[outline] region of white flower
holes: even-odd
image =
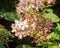
[[[24,30],[26,28],[28,28],[27,20],[23,20],[25,21],[21,22],[21,29]]]
[[[19,21],[17,20],[15,20],[15,27],[18,27],[19,23]]]
[[[12,32],[16,32],[16,29],[12,29]]]
[[[18,20],[20,21],[16,20],[15,21],[15,27],[18,28],[22,29],[23,31],[25,28],[29,28],[28,27],[27,19],[26,19],[22,21],[22,19]],[[13,27],[12,26],[12,28],[13,28]]]
[[[60,44],[59,45],[60,47]]]
[[[12,32],[16,32],[16,29],[15,24],[12,24],[11,26],[12,28]]]

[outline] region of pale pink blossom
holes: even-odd
[[[48,4],[52,4],[55,3],[56,0],[47,0]]]
[[[21,38],[23,37],[21,33],[18,37],[19,39],[23,39]]]
[[[18,14],[19,12],[19,14],[25,12],[26,12],[30,9],[33,8],[37,10],[37,12],[40,6],[40,0],[19,0],[19,2],[16,6],[16,10]]]
[[[19,36],[20,34],[21,33],[17,32],[16,31],[15,36]]]

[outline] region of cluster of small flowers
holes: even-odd
[[[27,21],[28,20],[24,20],[23,22],[22,18],[18,21],[19,20],[15,20],[15,24],[12,24],[11,28],[12,26],[12,32],[15,32],[15,36],[18,36],[18,38],[22,39],[22,34],[24,38],[26,35],[29,35],[29,33],[27,33],[24,31],[26,27],[27,29],[29,27]]]
[[[48,4],[53,3],[54,0],[19,0],[19,2],[16,7],[17,13],[19,14],[23,13],[22,16],[23,17],[19,19],[21,20],[15,20],[15,22],[16,23],[12,24],[11,28],[12,26],[12,32],[15,33],[15,37],[16,35],[19,39],[23,39],[22,38],[27,36],[35,38],[33,39],[37,41],[33,41],[37,43],[42,40],[45,40],[48,35],[51,31],[53,25],[52,24],[51,20],[50,19],[46,19],[43,17],[38,13],[37,12],[40,6],[41,5],[47,1]],[[25,12],[25,13],[24,14],[24,12]]]
[[[33,18],[32,19],[29,17],[30,19],[23,19],[22,17],[20,20],[15,20],[15,24],[12,24],[11,28],[12,27],[12,32],[14,32],[15,33],[15,36],[18,36],[19,39],[22,39],[24,37],[32,35],[32,32],[34,32],[35,28],[36,28],[36,22],[35,21],[33,22]],[[31,19],[31,20],[30,20]]]
[[[25,12],[26,12],[31,8],[33,8],[37,10],[38,11],[40,6],[46,3],[51,4],[55,3],[56,0],[19,0],[19,3],[16,4],[16,10],[18,14]]]
[[[23,39],[21,38],[28,36],[32,37],[36,39],[39,39],[40,37],[46,35],[44,34],[48,34],[48,31],[49,33],[52,28],[52,23],[50,19],[40,18],[37,17],[39,16],[25,16],[26,18],[25,19],[21,18],[20,20],[15,20],[15,22],[16,23],[12,24],[11,28],[12,26],[12,32],[16,33],[15,34],[15,37],[16,35],[19,39]]]
[[[19,0],[19,3],[16,5],[16,9],[19,14],[27,11],[31,8],[35,8],[37,11],[38,9],[40,6],[39,7],[40,1],[41,0]]]

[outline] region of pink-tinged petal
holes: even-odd
[[[21,33],[17,32],[16,31],[15,36],[19,36],[20,34]]]
[[[51,4],[55,3],[56,0],[47,0],[48,4],[50,4],[53,3]]]
[[[17,37],[20,39],[22,39],[22,35],[21,34]]]

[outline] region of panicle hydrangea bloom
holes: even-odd
[[[57,1],[55,0],[19,0],[19,3],[16,4],[16,10],[18,14],[26,12],[31,8],[33,8],[38,11],[41,5],[44,5],[45,3],[52,4],[53,4]]]
[[[24,29],[29,27],[27,21],[27,19],[23,21],[22,18],[18,21],[19,20],[15,20],[15,24],[12,24],[11,28],[12,26],[12,32],[15,32],[15,36],[19,36],[20,39],[22,39],[22,35],[27,36],[23,34],[27,34],[26,33],[22,31],[24,30],[26,30]]]
[[[23,37],[30,36],[30,37],[33,37],[34,39],[39,39],[42,38],[41,40],[45,40],[43,39],[44,36],[46,37],[46,35],[45,34],[48,34],[48,32],[50,32],[51,29],[52,29],[52,23],[50,19],[40,18],[38,16],[25,16],[25,17],[23,17],[22,19],[19,20],[15,20],[15,23],[14,24],[13,23],[11,27],[12,27],[12,32],[14,32],[16,37],[17,36],[19,39],[22,39]],[[37,42],[39,42],[38,40]],[[25,18],[23,19],[23,18]]]
[[[52,23],[50,19],[45,19],[45,18],[41,16],[42,15],[37,12],[39,9],[40,5],[43,5],[46,1],[48,4],[53,3],[53,0],[19,0],[19,2],[16,7],[16,10],[18,14],[24,13],[22,14],[22,18],[19,19],[21,20],[15,20],[15,22],[16,23],[12,24],[11,28],[12,26],[12,32],[15,33],[15,37],[16,35],[19,39],[23,39],[22,38],[27,36],[35,38],[34,39],[33,43],[34,42],[37,43],[43,40],[46,40],[46,38],[51,31],[52,27]]]
[[[16,8],[16,9],[19,14],[27,11],[31,8],[33,8],[37,10],[39,9],[40,5],[42,2],[42,0],[40,3],[40,0],[19,0],[19,3],[17,3]]]

